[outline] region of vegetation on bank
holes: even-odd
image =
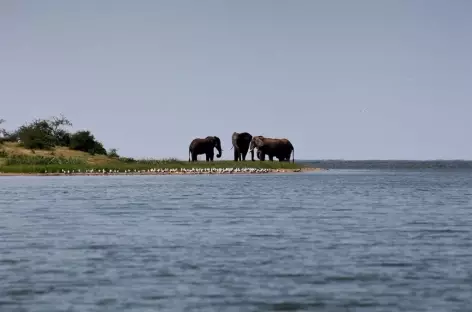
[[[19,142],[20,146],[32,151],[37,150],[52,150],[57,147],[64,147],[73,150],[86,152],[93,155],[107,155],[107,152],[103,146],[103,144],[95,139],[94,135],[87,130],[76,131],[72,133],[65,129],[73,124],[65,117],[63,115],[47,119],[36,119],[23,125],[12,131],[8,131],[4,128],[0,128],[0,133],[2,136],[0,139],[0,144],[7,142]],[[0,118],[0,125],[6,121]]]
[[[90,131],[84,130],[71,133],[64,128],[73,125],[67,118],[61,116],[48,119],[37,119],[32,122],[28,123],[13,131],[0,128],[0,171],[6,173],[28,173],[59,172],[63,170],[85,171],[90,169],[101,170],[116,170],[123,171],[128,170],[169,169],[188,168],[257,168],[280,169],[297,169],[307,166],[288,162],[252,161],[239,162],[220,160],[212,162],[200,161],[191,163],[186,160],[170,159],[136,159],[119,156],[116,149],[106,150]]]

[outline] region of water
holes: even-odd
[[[457,171],[370,171],[348,170],[301,174],[184,176],[33,177],[0,177],[0,311],[346,311],[470,311],[472,301],[472,173]]]

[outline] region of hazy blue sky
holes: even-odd
[[[187,159],[189,142],[194,138],[216,135],[223,139],[223,158],[231,158],[231,133],[247,131],[255,135],[289,138],[295,146],[296,158],[393,159],[472,158],[472,0],[318,1],[313,0],[281,1],[250,0],[216,1],[95,1],[25,1],[1,0],[0,8],[0,117],[7,120],[7,127],[16,127],[33,118],[64,114],[72,120],[75,129],[89,129],[109,148],[117,148],[120,154],[136,157],[177,157]]]

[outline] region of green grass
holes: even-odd
[[[66,157],[58,156],[48,157],[37,155],[32,156],[26,155],[8,155],[4,157],[3,164],[5,166],[28,165],[87,165],[84,159],[73,157]]]

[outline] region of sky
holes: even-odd
[[[72,130],[89,130],[108,148],[116,148],[121,156],[188,159],[188,145],[195,137],[220,136],[223,147],[223,159],[232,159],[231,136],[234,131],[290,139],[294,146],[296,159],[472,159],[472,0],[402,0],[391,1],[365,0],[314,0],[162,1],[87,0],[75,1],[29,1],[1,0],[0,7],[0,117],[7,120],[6,128],[15,128],[35,118],[46,118],[63,114],[73,122]]]

